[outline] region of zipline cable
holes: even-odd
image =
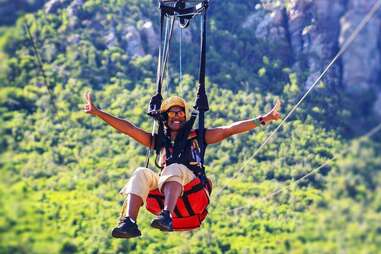
[[[37,66],[42,77],[43,77],[44,85],[48,91],[49,97],[53,111],[53,113],[57,113],[57,109],[54,100],[55,96],[51,90],[51,88],[49,80],[46,75],[45,68],[44,70],[42,58],[40,52],[39,52],[37,44],[30,30],[29,26],[25,23],[24,22],[23,27],[28,38],[32,45],[32,47],[34,55],[35,62]]]
[[[312,175],[317,173],[321,169],[327,166],[332,162],[339,157],[343,157],[351,148],[352,147],[348,146],[346,148],[341,151],[342,152],[333,156],[333,157],[326,161],[322,164],[309,172],[295,181],[291,182],[286,185],[282,187],[277,188],[277,189],[266,196],[261,198],[260,201],[267,201],[269,200],[280,193],[286,190],[289,190],[292,185],[296,185],[298,184]],[[359,141],[371,138],[373,136],[381,130],[381,123],[378,124],[378,125],[365,134],[355,139],[355,140]],[[230,210],[236,212],[243,209],[248,208],[251,206],[250,204],[248,205],[234,208]]]
[[[249,161],[256,157],[256,156],[262,149],[267,143],[269,143],[272,138],[278,131],[304,100],[308,95],[322,79],[331,67],[344,52],[348,49],[351,44],[361,31],[368,23],[381,6],[381,0],[376,2],[366,16],[362,20],[359,24],[354,31],[343,45],[339,51],[312,85],[286,116],[281,122],[254,153],[254,154],[243,162],[244,163],[240,170],[236,174],[233,178],[234,179],[240,174],[244,171]],[[227,186],[226,183],[222,188],[216,195],[216,200],[220,196],[222,192]]]

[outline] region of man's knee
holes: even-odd
[[[182,176],[182,172],[180,168],[179,167],[180,164],[175,163],[165,167],[164,167],[161,173],[162,176],[176,176],[180,177]]]
[[[153,171],[147,168],[142,167],[138,167],[133,173],[127,184],[123,187],[120,193],[124,195],[130,194],[134,194],[140,197],[144,200],[145,200],[147,196],[150,189],[154,189],[157,188],[157,184],[159,176]]]
[[[147,168],[143,167],[139,167],[133,172],[133,176],[141,177],[141,176],[145,177],[154,173],[153,171]]]

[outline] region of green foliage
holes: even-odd
[[[272,125],[230,138],[217,145],[209,145],[206,157],[207,171],[214,184],[209,215],[201,228],[191,232],[164,234],[148,227],[152,216],[143,210],[139,218],[139,223],[144,237],[127,241],[111,239],[110,232],[117,222],[122,199],[118,192],[126,183],[134,169],[144,164],[146,151],[133,140],[115,131],[97,118],[88,116],[82,112],[84,91],[91,90],[96,104],[104,110],[132,122],[150,132],[152,122],[144,113],[155,90],[155,55],[144,46],[147,53],[142,56],[132,56],[127,51],[128,42],[123,40],[126,26],[138,27],[142,20],[152,19],[157,32],[158,13],[151,0],[88,0],[75,11],[66,5],[55,13],[46,14],[42,10],[33,15],[21,16],[13,27],[3,28],[0,33],[0,171],[0,253],[281,253],[377,253],[381,245],[380,229],[381,213],[381,149],[379,139],[351,142],[342,137],[341,129],[345,129],[362,109],[353,112],[350,108],[330,109],[325,105],[338,105],[338,99],[327,96],[327,86],[320,84],[317,95],[302,105],[281,129],[274,140],[263,148],[257,156],[251,157],[277,125]],[[207,91],[211,106],[205,123],[209,127],[228,125],[235,121],[252,118],[271,109],[275,97],[280,96],[283,103],[282,114],[288,113],[304,90],[302,77],[298,77],[284,57],[275,54],[276,45],[254,40],[248,29],[240,28],[244,18],[250,13],[257,1],[225,2],[223,7],[211,6],[212,14],[209,19]],[[181,82],[178,75],[178,43],[174,47],[170,63],[165,95],[179,94],[191,102],[195,100],[195,89],[198,60],[198,26],[192,26],[192,42],[184,45],[183,57],[187,60]],[[42,58],[48,81],[43,80],[35,62],[35,55],[22,27],[25,22],[30,26]],[[335,156],[336,160],[305,179],[297,180]],[[104,38],[110,31],[114,31],[117,39],[111,46]],[[346,154],[339,155],[345,149],[350,149]],[[278,189],[284,190],[276,195]]]

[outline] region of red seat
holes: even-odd
[[[209,197],[212,188],[211,182],[208,178],[208,183],[209,183],[207,187],[203,186],[199,178],[196,178],[189,183],[184,186],[184,191],[183,196],[178,199],[174,210],[172,214],[173,224],[173,228],[175,231],[188,230],[194,229],[199,227],[208,214],[207,209],[209,202]],[[158,189],[154,189],[156,190],[150,191],[146,201],[146,206],[147,210],[158,216],[164,207],[164,196]]]

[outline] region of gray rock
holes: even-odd
[[[47,13],[52,13],[50,14],[57,13],[59,9],[62,9],[68,6],[69,5],[69,1],[67,0],[49,0],[51,1],[47,1],[44,6],[44,11]]]
[[[245,21],[243,22],[242,27],[244,29],[251,29],[256,27],[256,24],[260,22],[260,20],[261,19],[257,18],[261,16],[263,18],[264,15],[260,15],[259,12],[255,12],[247,17]]]
[[[343,1],[337,1],[321,0],[317,1],[307,0],[294,0],[288,2],[287,8],[282,5],[271,4],[263,5],[261,10],[259,7],[257,13],[250,15],[242,26],[244,28],[248,28],[257,24],[255,28],[255,37],[261,39],[277,44],[279,52],[278,56],[282,54],[285,61],[291,59],[294,63],[294,68],[302,78],[307,70],[309,74],[305,81],[305,87],[308,88],[311,86],[332,57],[338,51],[338,37],[340,30],[339,21],[344,9]],[[335,66],[331,72],[326,76],[326,83],[333,85],[338,85],[340,78],[340,67]]]
[[[275,41],[287,41],[287,35],[286,30],[284,26],[284,8],[275,7],[277,8],[269,11],[265,16],[263,12],[259,12],[258,15],[251,15],[242,26],[242,27],[247,29],[251,26],[255,26],[255,24],[258,24],[255,29],[255,35],[257,38],[264,39],[274,42]]]
[[[104,38],[105,43],[107,47],[107,48],[111,48],[116,46],[118,45],[118,41],[117,37],[115,33],[115,31],[111,31],[105,35]]]
[[[271,4],[258,4],[256,7],[256,11],[247,17],[241,26],[243,30],[244,29],[251,31],[255,31],[255,38],[262,40],[271,45],[277,53],[277,57],[286,63],[290,63],[290,59],[293,59],[289,38],[288,32],[287,19],[287,14],[285,9],[283,6]]]
[[[270,10],[265,9],[263,5],[259,4],[257,4],[255,8],[255,9],[254,13],[253,13],[246,18],[242,25],[242,28],[245,29],[255,30],[257,26],[257,24],[260,24],[266,15],[270,12],[271,12],[271,8]]]
[[[338,38],[340,31],[339,21],[344,9],[343,4],[338,1],[333,2],[328,0],[321,0],[319,1],[314,1],[313,4],[309,1],[302,5],[304,9],[304,14],[310,22],[300,21],[301,32],[298,33],[299,37],[297,37],[300,41],[296,43],[293,39],[293,43],[297,47],[293,49],[298,59],[306,57],[307,68],[310,74],[307,78],[305,85],[307,89],[314,83],[323,70],[332,59],[334,55],[338,52]],[[327,74],[324,80],[330,87],[332,89],[340,84],[340,65],[335,64]]]
[[[309,73],[304,86],[308,89],[347,40],[350,35],[376,2],[376,0],[365,1],[361,0],[341,0],[337,1],[323,0],[316,1],[308,0],[294,0],[288,2],[286,22],[280,22],[280,15],[276,14],[277,9],[273,9],[259,24],[256,31],[256,36],[260,38],[273,37],[279,39],[283,37],[283,31],[278,28],[283,26],[289,37],[291,50],[295,61],[294,69],[298,71],[301,76],[305,72]],[[379,96],[374,108],[377,113],[381,112],[381,84],[380,80],[381,64],[380,42],[381,38],[381,14],[373,18],[353,42],[346,52],[336,63],[327,74],[324,80],[332,90],[336,87],[343,87],[349,92],[357,96],[370,90],[379,91]],[[256,19],[251,17],[247,24]]]
[[[131,57],[141,56],[145,55],[145,53],[142,44],[142,40],[140,35],[137,29],[133,26],[127,26],[124,32],[123,40],[126,42],[127,48],[125,49]]]
[[[373,109],[375,113],[376,113],[379,118],[381,118],[381,92],[379,92],[377,96],[377,99],[374,105]]]
[[[146,22],[145,20],[140,29],[141,31],[144,35],[147,41],[147,44],[150,52],[155,52],[159,46],[160,44],[160,39],[158,33],[155,32],[152,21],[148,20]]]
[[[354,41],[342,58],[343,74],[343,83],[348,91],[357,94],[372,88],[379,86],[379,74],[381,70],[379,41],[381,37],[380,29],[381,25],[381,21],[378,15],[371,20]],[[365,1],[357,0],[349,0],[347,13],[342,17],[341,22],[340,45],[343,45],[355,28],[366,15],[376,0]],[[381,90],[381,86],[377,88]]]
[[[68,8],[68,12],[69,16],[77,16],[81,8],[84,3],[84,1],[82,0],[73,0],[69,6]]]

